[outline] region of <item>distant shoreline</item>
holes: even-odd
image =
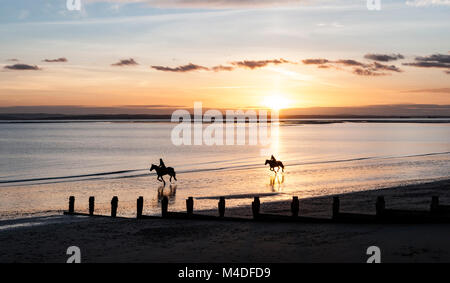
[[[17,123],[78,123],[101,122],[148,123],[158,123],[171,122],[171,115],[68,115],[46,114],[0,114],[0,124]],[[321,124],[344,123],[450,123],[450,116],[375,116],[365,115],[363,116],[357,115],[280,115],[279,122],[286,124]],[[270,116],[267,121],[270,123]],[[204,121],[202,123],[209,123]],[[194,120],[192,116],[192,121]]]
[[[163,114],[91,114],[83,115],[61,114],[39,113],[5,113],[0,115],[0,120],[150,120],[170,120],[173,115]],[[341,114],[337,114],[335,115],[280,115],[279,119],[450,119],[450,115],[363,115]],[[192,113],[190,118],[193,118]],[[268,115],[269,119],[270,115]]]

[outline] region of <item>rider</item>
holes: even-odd
[[[277,161],[273,155],[271,155],[271,160],[275,162]]]
[[[166,167],[161,157],[160,160],[160,165],[159,166],[160,168],[165,170],[166,168]]]

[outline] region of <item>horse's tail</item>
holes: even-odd
[[[175,170],[174,172],[173,170],[173,176],[175,180],[176,181],[177,181],[176,174]]]

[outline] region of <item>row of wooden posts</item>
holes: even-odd
[[[137,200],[137,218],[142,218],[143,216],[144,199],[141,195]],[[111,217],[117,217],[118,201],[118,197],[114,196],[111,201]],[[161,201],[162,217],[168,216],[168,199],[165,195]],[[218,205],[219,213],[220,218],[225,216],[225,197],[220,197]],[[70,195],[69,200],[69,208],[67,214],[84,214],[82,213],[75,213],[75,197]],[[187,213],[189,215],[193,215],[194,201],[193,197],[189,197],[186,201]],[[89,216],[95,216],[94,212],[95,208],[95,197],[91,196],[89,199]]]
[[[412,211],[406,210],[386,209],[386,204],[383,196],[378,197],[376,203],[376,215],[348,213],[344,213],[340,212],[340,200],[338,196],[333,197],[332,212],[332,219],[324,219],[299,216],[299,210],[300,206],[298,197],[294,196],[291,203],[291,216],[282,215],[264,214],[260,213],[261,205],[259,197],[254,197],[251,208],[254,220],[291,220],[311,222],[325,222],[330,221],[353,222],[368,222],[376,220],[391,220],[393,219],[412,220],[410,221],[436,219],[443,220],[450,222],[450,205],[439,205],[439,197],[433,195],[431,203],[430,211]],[[210,219],[218,218],[213,216],[199,215],[194,215],[194,197],[189,197],[186,201],[186,213],[174,212],[168,212],[168,206],[169,202],[166,196],[161,199],[161,218],[187,218]],[[141,195],[137,200],[137,218],[158,218],[155,216],[149,216],[143,215],[144,199]],[[220,219],[225,219],[225,197],[219,197],[218,210]],[[111,217],[117,217],[118,201],[118,197],[114,196],[111,201]],[[75,215],[87,215],[80,213],[75,213],[74,205],[76,197],[72,196],[69,199],[69,210],[65,214]],[[89,216],[94,216],[95,199],[92,195],[89,199]],[[244,219],[232,218],[228,217],[229,220],[242,220]]]

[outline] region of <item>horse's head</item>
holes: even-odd
[[[154,164],[152,164],[150,170],[151,171],[156,170],[157,166]]]
[[[264,165],[270,164],[270,160],[266,160]]]

